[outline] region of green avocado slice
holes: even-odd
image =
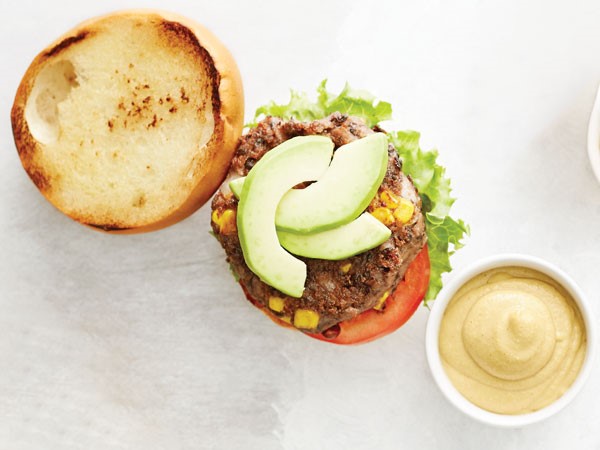
[[[285,193],[298,183],[319,179],[328,168],[333,154],[333,143],[329,138],[321,136],[305,136],[289,139],[264,155],[250,171],[244,182],[238,206],[237,221],[238,232],[245,261],[249,268],[264,282],[286,294],[298,298],[302,296],[306,277],[306,264],[285,251],[281,246],[276,233],[275,218],[277,207]]]
[[[388,141],[385,133],[376,133],[342,146],[336,150],[328,170],[318,181],[303,189],[291,190],[279,205],[276,214],[276,225],[279,230],[297,233],[310,233],[334,228],[347,223],[359,216],[371,202],[383,180],[387,169],[388,157]]]
[[[240,199],[246,177],[239,177],[241,178],[236,178],[232,180],[229,182],[229,186],[231,190],[237,199]]]
[[[376,247],[387,240],[391,234],[391,230],[369,213],[363,213],[361,216],[349,223],[333,229],[309,234],[300,234],[277,231],[279,241],[283,247],[293,254],[305,257],[329,260],[338,260],[345,259]]]

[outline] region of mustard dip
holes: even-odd
[[[535,270],[518,267],[504,267],[487,271],[468,281],[452,298],[443,316],[439,334],[439,349],[444,369],[457,390],[475,405],[492,412],[504,414],[521,414],[536,411],[557,400],[572,384],[583,364],[586,348],[585,326],[577,305],[564,288],[551,278]]]

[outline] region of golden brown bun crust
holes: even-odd
[[[157,230],[173,224],[187,217],[203,205],[213,194],[224,180],[239,137],[243,127],[244,101],[241,77],[233,57],[216,36],[201,25],[189,19],[173,13],[153,10],[128,10],[117,12],[85,21],[56,40],[36,56],[23,77],[17,91],[11,113],[14,140],[24,168],[41,193],[55,206],[75,220],[98,230],[114,233],[137,233]],[[214,118],[214,131],[206,146],[204,163],[200,174],[195,174],[195,185],[185,200],[174,210],[154,221],[133,226],[111,221],[96,224],[89,216],[68,213],[53,201],[52,192],[53,175],[37,164],[34,155],[41,150],[41,145],[32,135],[25,117],[25,107],[37,76],[45,64],[69,48],[93,36],[97,31],[96,24],[100,21],[123,16],[152,16],[161,21],[162,34],[166,45],[185,46],[191,58],[201,58],[209,69],[212,86],[212,110]]]

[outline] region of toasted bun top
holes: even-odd
[[[15,142],[24,168],[38,188],[53,205],[77,221],[105,231],[124,232],[141,232],[161,228],[183,219],[204,204],[212,195],[224,178],[243,125],[243,95],[241,79],[236,65],[230,54],[214,35],[201,26],[175,14],[147,11],[125,11],[89,20],[58,39],[35,58],[26,72],[18,89],[11,114]]]

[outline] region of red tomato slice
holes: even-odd
[[[321,334],[304,333],[308,336],[327,342],[343,345],[349,345],[365,343],[377,339],[394,331],[404,324],[414,313],[422,301],[428,289],[430,273],[430,262],[426,245],[409,266],[403,279],[385,302],[385,308],[381,311],[370,309],[349,320],[342,322],[336,326],[340,328],[329,334],[334,336],[327,338],[328,330]],[[294,328],[293,326],[275,316],[250,296],[244,286],[240,283],[245,295],[250,302],[260,309],[277,324],[289,328]]]
[[[340,331],[336,337],[329,339],[322,334],[306,334],[311,337],[328,342],[344,345],[348,345],[364,343],[377,339],[394,331],[407,322],[421,303],[428,289],[430,273],[430,262],[426,244],[409,266],[403,279],[385,302],[385,308],[381,311],[370,309],[349,320],[339,323]]]

